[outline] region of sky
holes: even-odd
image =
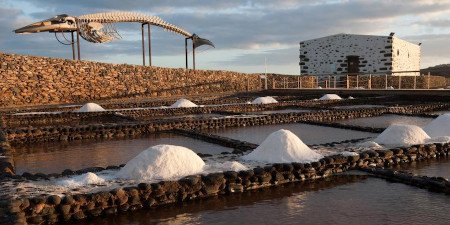
[[[0,52],[66,58],[72,58],[70,47],[59,44],[55,39],[54,34],[44,33],[25,35],[14,34],[13,30],[37,21],[44,20],[59,14],[67,14],[75,16],[92,13],[110,11],[133,11],[158,16],[166,21],[212,41],[217,48],[200,47],[196,51],[196,65],[198,69],[227,70],[251,73],[259,73],[265,70],[264,62],[267,58],[267,69],[269,73],[299,74],[299,42],[305,40],[341,33],[377,35],[387,35],[391,32],[395,32],[397,37],[416,43],[422,43],[422,52],[421,67],[425,68],[431,66],[450,63],[450,0],[270,0],[210,0],[206,1],[184,0],[135,0],[131,1],[117,0],[0,0]],[[105,44],[96,44],[81,40],[81,56],[83,60],[117,63],[142,64],[140,36],[140,24],[130,23],[116,26],[123,39]],[[185,67],[184,44],[184,37],[164,30],[155,26],[152,30],[152,60],[155,67]]]

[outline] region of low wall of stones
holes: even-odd
[[[378,168],[369,168],[363,170],[370,173],[374,176],[385,179],[392,182],[397,182],[406,184],[418,187],[423,189],[427,189],[434,192],[438,192],[448,194],[450,194],[450,183],[447,179],[440,177],[431,177],[425,176],[415,175],[411,173],[400,171],[395,171],[386,169]]]
[[[288,123],[309,122],[330,122],[338,120],[367,117],[379,116],[388,113],[417,113],[446,106],[446,104],[432,104],[428,105],[419,105],[400,107],[378,108],[337,110],[327,111],[278,114],[242,117],[206,118],[182,120],[184,119],[136,122],[131,122],[123,124],[96,124],[73,126],[66,126],[62,125],[35,127],[28,127],[4,129],[6,139],[11,144],[24,144],[36,142],[55,141],[65,141],[85,139],[95,139],[131,137],[135,137],[147,133],[177,129],[199,130],[208,129],[214,129],[230,127],[238,127]]]
[[[292,107],[314,107],[318,105],[327,104],[334,101],[299,101],[297,102],[281,102],[273,104],[247,104],[213,105],[202,107],[180,108],[163,108],[141,109],[120,109],[112,111],[96,112],[85,113],[71,112],[50,113],[42,114],[2,114],[0,117],[0,126],[3,127],[40,126],[51,125],[78,125],[89,122],[93,123],[124,122],[136,120],[151,120],[160,119],[166,117],[198,114],[223,113],[234,113],[254,112],[268,110],[280,109]]]
[[[95,193],[59,196],[53,195],[42,195],[37,197],[11,199],[3,208],[7,217],[4,217],[6,224],[31,224],[56,223],[81,220],[101,216],[105,216],[145,208],[150,208],[220,195],[226,195],[290,183],[307,181],[330,176],[354,169],[377,168],[390,167],[433,158],[447,158],[450,150],[450,144],[428,144],[388,150],[366,151],[354,156],[344,156],[340,155],[328,156],[316,162],[308,163],[291,163],[275,164],[238,172],[229,171],[204,175],[191,175],[176,181],[163,181],[156,183],[141,183],[136,186],[114,189],[114,190]]]
[[[112,64],[83,61],[77,61],[52,58],[19,55],[0,53],[0,84],[2,95],[0,102],[0,107],[68,103],[138,97],[160,97],[213,94],[259,90],[260,81],[258,75],[225,71],[191,70],[141,66],[121,64]]]

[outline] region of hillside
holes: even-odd
[[[436,75],[450,77],[450,64],[442,64],[435,66],[426,68],[421,70],[421,74],[428,74],[429,71],[431,75]]]

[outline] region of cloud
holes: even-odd
[[[423,66],[432,63],[431,57],[450,61],[450,56],[445,52],[450,52],[449,47],[444,47],[450,33],[448,15],[450,8],[450,1],[414,0],[381,1],[361,0],[353,1],[321,0],[317,1],[297,0],[262,0],[232,1],[212,0],[208,1],[178,0],[167,1],[163,0],[140,0],[132,1],[106,0],[90,1],[86,0],[74,1],[46,0],[6,0],[12,8],[0,8],[0,30],[11,30],[26,22],[44,19],[62,13],[77,15],[104,11],[119,10],[138,11],[153,15],[158,15],[167,21],[213,41],[216,46],[216,50],[210,50],[202,54],[202,63],[210,69],[229,69],[247,72],[261,64],[261,58],[268,54],[271,63],[286,72],[298,73],[298,45],[300,41],[338,33],[349,33],[387,35],[393,30],[398,36],[416,42],[423,42]],[[3,31],[0,35],[0,50],[5,51],[57,57],[70,57],[70,49],[57,45],[50,33],[30,36],[19,36]],[[99,45],[83,42],[82,54],[89,58],[107,61],[111,59],[110,55],[122,55],[131,59],[140,58],[140,35],[139,24],[118,25],[118,29],[125,39],[106,45]],[[152,28],[152,48],[154,56],[164,58],[166,65],[179,66],[179,57],[184,54],[184,41],[183,37],[165,32],[161,29]],[[436,35],[436,37],[418,41],[420,35]],[[174,63],[170,64],[170,57],[174,58]],[[140,64],[140,60],[136,60],[135,64]]]

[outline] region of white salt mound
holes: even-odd
[[[430,138],[427,134],[423,129],[419,127],[414,125],[398,124],[392,124],[386,129],[373,141],[379,144],[391,146],[408,146],[416,144],[422,144],[426,142],[426,140]]]
[[[321,100],[339,100],[343,99],[339,96],[335,94],[327,94],[318,99]]]
[[[358,147],[373,148],[382,148],[379,144],[373,141],[366,141],[368,142],[364,142],[357,145]]]
[[[117,173],[117,177],[126,179],[143,180],[163,180],[179,178],[185,176],[199,173],[203,171],[204,162],[196,153],[189,149],[181,146],[167,145],[156,145],[145,150],[132,159]]]
[[[450,136],[450,114],[443,114],[438,117],[425,126],[423,129],[430,137]]]
[[[272,97],[268,96],[264,97],[259,97],[253,100],[252,103],[253,104],[265,104],[278,103],[278,101]]]
[[[74,111],[77,112],[95,112],[104,111],[106,110],[99,105],[95,103],[87,103],[85,104],[80,108]]]
[[[298,162],[309,162],[316,161],[323,157],[323,156],[317,153],[312,150],[301,141],[295,134],[288,130],[281,129],[269,135],[257,148],[247,155],[243,155],[242,159],[246,160],[273,163]]]
[[[340,153],[340,154],[344,156],[355,156],[360,155],[356,152],[345,151]]]
[[[63,180],[57,183],[62,186],[73,187],[83,186],[87,185],[98,184],[104,183],[105,181],[104,179],[99,177],[95,174],[91,172],[87,172],[89,173],[82,174],[69,179]]]
[[[426,143],[450,143],[450,136],[442,136],[440,137],[432,137],[429,139],[427,139]]]
[[[216,168],[222,171],[236,171],[248,170],[249,168],[242,164],[236,161],[227,161],[223,163],[219,163],[215,165],[212,165]]]
[[[170,108],[182,108],[197,107],[197,105],[189,100],[185,99],[182,98],[182,99],[177,100],[175,103],[170,106]]]

